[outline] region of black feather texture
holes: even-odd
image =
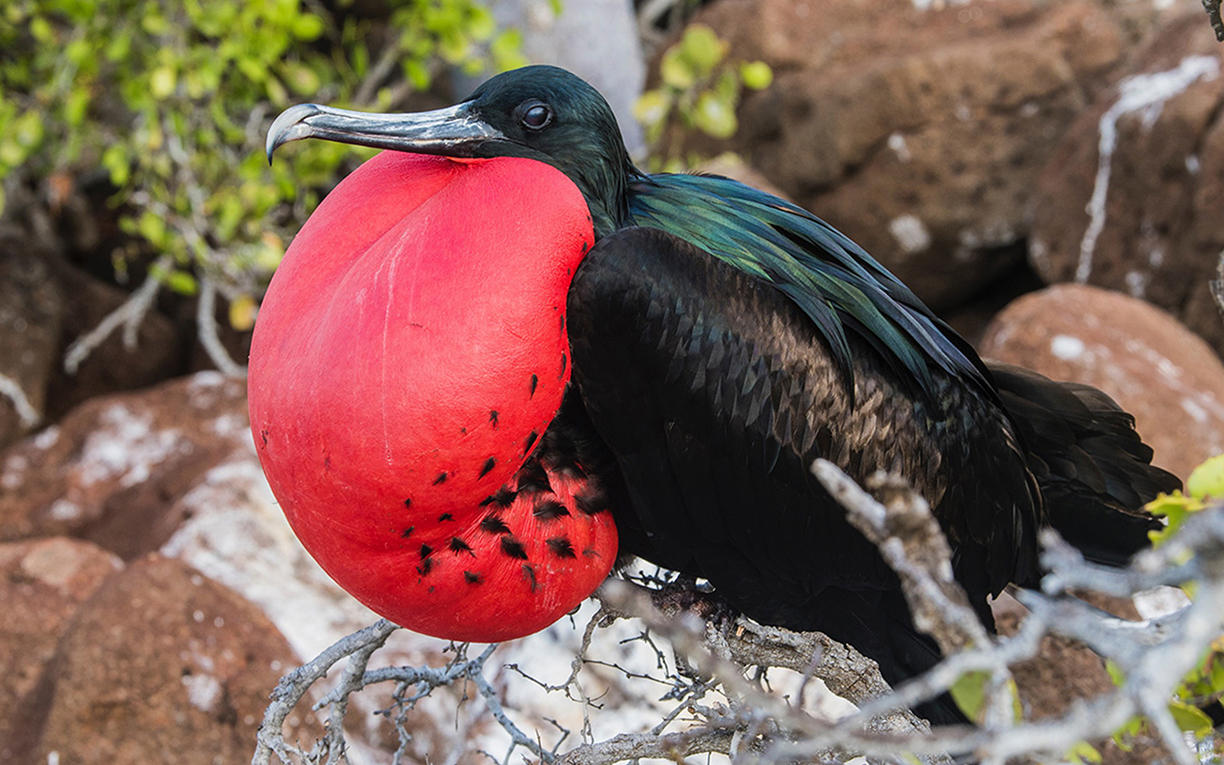
[[[361,116],[313,106],[308,125],[277,122],[269,146],[312,134],[373,146],[470,158],[513,156],[543,161],[566,174],[584,195],[598,241],[576,273],[567,299],[574,382],[549,428],[522,441],[526,461],[510,484],[490,492],[480,530],[499,537],[503,554],[517,560],[526,552],[497,514],[519,495],[551,491],[547,470],[587,481],[574,503],[580,513],[614,512],[622,551],[711,582],[730,605],[767,624],[823,631],[873,657],[892,683],[912,676],[939,661],[939,650],[913,624],[894,575],[808,471],[815,457],[831,460],[860,483],[878,469],[900,474],[929,501],[952,546],[954,571],[986,624],[992,624],[986,599],[1011,581],[1030,586],[1038,581],[1036,532],[1049,523],[1096,561],[1118,565],[1147,543],[1147,532],[1159,524],[1139,510],[1144,502],[1179,485],[1177,478],[1150,465],[1151,452],[1134,432],[1132,418],[1101,392],[1003,365],[984,365],[971,347],[860,247],[813,214],[738,182],[712,176],[646,175],[631,164],[611,110],[597,90],[556,66],[532,66],[495,76],[454,110],[455,130],[405,114],[403,135],[353,131]],[[946,697],[919,710],[939,723],[962,720]],[[524,123],[525,110],[543,105],[551,116],[544,128]],[[565,538],[548,536],[547,544],[557,558],[578,554]],[[543,501],[535,506],[541,525],[555,521],[560,511]],[[465,571],[466,582],[481,587],[481,576]],[[534,588],[535,570],[525,563],[522,571]],[[422,547],[422,577],[433,560]]]
[[[632,507],[613,509],[619,524],[640,528],[647,544],[637,550],[628,539],[622,549],[710,580],[728,601],[759,621],[800,629],[821,629],[870,653],[894,682],[921,669],[909,663],[935,649],[913,630],[893,576],[872,545],[846,523],[843,509],[826,494],[808,470],[815,457],[830,459],[860,482],[880,468],[904,475],[929,499],[957,551],[956,569],[986,619],[985,599],[1013,579],[1035,576],[1040,502],[1010,421],[976,382],[932,368],[930,395],[898,379],[893,366],[870,343],[848,334],[852,384],[822,333],[784,293],[664,231],[627,228],[600,241],[579,270],[569,295],[571,341],[577,386],[594,427],[615,455]]]

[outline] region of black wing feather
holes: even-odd
[[[963,380],[936,368],[931,371],[934,395],[916,391],[872,344],[850,333],[850,382],[837,354],[810,318],[781,291],[669,233],[637,227],[602,238],[579,268],[569,295],[569,324],[575,381],[595,429],[615,455],[633,506],[613,511],[640,530],[648,550],[624,549],[648,558],[662,550],[672,566],[709,579],[730,604],[762,622],[800,629],[818,629],[871,653],[893,680],[922,668],[905,666],[923,639],[895,626],[909,623],[892,573],[808,471],[815,457],[829,458],[861,482],[879,468],[905,475],[930,501],[958,551],[957,567],[977,604],[1018,575],[1036,570],[1034,534],[1039,521],[1038,501],[1009,423],[992,399],[978,392],[979,380]]]

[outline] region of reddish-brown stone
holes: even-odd
[[[0,689],[0,762],[9,762],[15,742],[24,735],[20,723],[28,711],[45,705],[47,698],[40,698],[40,680],[72,615],[97,589],[106,578],[123,567],[118,558],[90,543],[60,537],[0,545],[0,603],[4,604],[0,624]]]
[[[1087,647],[1064,638],[1048,636],[1042,639],[1036,656],[1014,664],[1011,668],[1026,719],[1041,720],[1066,714],[1074,703],[1095,698],[1113,691],[1114,686],[1102,659]],[[1090,742],[1101,752],[1103,765],[1141,765],[1170,760],[1170,755],[1157,738],[1146,732],[1130,743],[1130,751],[1123,750],[1111,739]],[[1009,636],[1016,634],[1025,612],[1023,607],[1013,601],[1014,608],[996,609],[996,622],[999,634]],[[1126,601],[1102,602],[1100,597],[1088,597],[1092,604],[1128,619],[1137,618],[1133,605]]]
[[[69,414],[59,424],[29,437],[0,454],[0,540],[4,541],[61,534],[92,540],[127,560],[160,547],[183,519],[172,512],[176,499],[190,489],[204,472],[249,443],[244,383],[209,372],[170,382],[151,390],[92,399]]]
[[[1054,379],[1078,381],[1101,389],[1135,416],[1138,431],[1155,450],[1154,462],[1183,477],[1205,458],[1224,451],[1224,366],[1209,346],[1166,312],[1124,294],[1082,285],[1059,285],[1019,298],[1000,313],[988,329],[979,350],[985,356],[1034,369]]]
[[[1224,52],[1199,12],[1188,12],[1166,25],[1117,78],[1117,86],[1106,91],[1058,143],[1035,189],[1030,262],[1047,282],[1075,280],[1129,293],[1169,310],[1195,332],[1208,339],[1217,352],[1224,351],[1224,324],[1207,288],[1224,245],[1224,105],[1224,77],[1220,73]],[[1093,218],[1088,209],[1103,164],[1107,174],[1104,204],[1095,208],[1101,227],[1094,244],[1087,235]],[[1117,115],[1109,112],[1120,104],[1122,90],[1161,94],[1165,97]],[[1103,163],[1100,150],[1102,131],[1116,125],[1116,144]]]
[[[731,57],[767,60],[778,74],[772,87],[745,99],[733,147],[794,199],[855,239],[937,308],[955,305],[1018,262],[1024,252],[1016,246],[1028,232],[1026,213],[1032,188],[1056,141],[1104,84],[1123,53],[1126,37],[1110,13],[1091,2],[1042,3],[1031,0],[959,3],[921,12],[913,4],[839,0],[818,3],[787,0],[723,0],[700,18],[732,42]]]
[[[54,752],[62,763],[129,763],[176,762],[184,765],[241,762],[249,758],[270,690],[296,660],[284,639],[257,608],[179,561],[154,554],[141,559],[107,580],[88,603],[81,607],[64,635],[49,672],[50,701],[41,717],[26,729],[34,733],[25,749],[16,751],[17,762],[46,763]],[[320,728],[304,709],[295,713],[285,731],[288,741],[300,736],[307,749]]]

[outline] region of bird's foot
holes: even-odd
[[[690,577],[680,577],[674,581],[654,591],[651,596],[652,603],[660,612],[669,617],[675,618],[682,614],[691,614],[721,634],[727,634],[739,613],[730,607],[725,600],[707,586],[699,585],[696,580]]]

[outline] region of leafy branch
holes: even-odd
[[[297,101],[319,100],[362,108],[402,108],[404,99],[427,87],[442,66],[503,68],[521,63],[516,35],[496,31],[491,12],[477,0],[398,0],[383,19],[366,19],[307,0],[185,0],[15,0],[0,11],[0,163],[0,209],[5,208],[5,193],[52,176],[73,179],[102,168],[128,242],[114,258],[120,273],[151,255],[152,294],[143,290],[75,345],[66,366],[73,369],[112,331],[137,324],[161,288],[201,297],[201,304],[226,300],[230,325],[241,331],[252,326],[259,298],[297,224],[307,216],[346,163],[369,154],[321,141],[299,150],[294,162],[268,167],[262,151],[264,129],[276,112]],[[219,368],[233,375],[243,370],[224,354],[212,311],[199,310],[202,343]]]

